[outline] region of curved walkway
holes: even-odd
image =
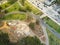
[[[41,19],[40,23],[43,29],[44,33],[46,37],[46,45],[49,45],[49,41],[48,36],[46,30],[46,28],[43,23]],[[13,12],[5,14],[5,16],[9,14],[16,13],[25,13],[23,12],[15,11],[17,12]],[[35,15],[30,13],[31,16],[35,17],[35,18],[40,20],[40,18],[36,16]],[[7,8],[3,10],[1,11],[3,11],[9,8],[15,4],[12,5]],[[21,7],[21,5],[18,0],[18,3]]]
[[[47,36],[46,27],[44,25],[42,25],[42,20],[40,20],[40,18],[32,13],[28,12],[31,16],[35,17],[37,19],[40,21],[40,24],[42,26],[43,31],[46,37],[46,45],[49,45],[49,39],[48,39],[48,35]],[[20,12],[20,11],[14,11],[14,12],[10,12],[10,13],[5,14],[5,17],[6,15],[13,14],[13,13],[24,13],[24,12]],[[25,14],[26,14],[26,13]]]
[[[19,13],[23,13],[25,12],[16,11],[15,11],[5,14],[5,16],[11,14]],[[25,14],[26,14],[27,13],[25,13]]]

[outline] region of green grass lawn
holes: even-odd
[[[17,14],[10,14],[6,16],[3,17],[2,20],[25,20],[26,19],[26,15],[24,14],[19,14],[15,13]]]
[[[60,33],[60,26],[50,19],[50,18],[47,17],[43,18],[45,19],[46,23],[54,29],[59,33]]]
[[[16,11],[20,10],[18,9],[21,8],[17,2],[13,5],[13,6],[6,10],[9,12]]]
[[[7,2],[1,5],[0,6],[2,9],[2,10],[12,5],[10,2]]]
[[[59,39],[54,35],[47,29],[47,31],[49,39],[49,45],[60,45],[60,39]]]

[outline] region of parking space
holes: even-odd
[[[35,6],[45,14],[51,19],[59,25],[60,25],[60,15],[50,7],[48,6],[44,6],[46,5],[38,0],[29,0],[29,2],[33,4]]]

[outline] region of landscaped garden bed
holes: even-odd
[[[10,14],[6,16],[3,17],[2,20],[25,20],[26,19],[26,15],[24,14],[20,14],[16,13],[18,14]]]

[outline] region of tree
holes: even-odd
[[[26,6],[26,10],[30,12],[32,11],[30,7],[28,6]]]
[[[35,23],[32,23],[32,21],[29,25],[29,26],[33,31],[34,29]]]
[[[56,0],[51,3],[53,3],[60,4],[60,0]]]
[[[2,33],[4,32],[0,31],[0,45],[9,45],[9,38],[7,33]]]
[[[60,4],[60,0],[56,0],[56,3],[59,4]]]
[[[8,13],[7,9],[6,11],[5,9],[4,13]]]
[[[40,41],[36,36],[34,37],[26,36],[28,37],[25,37],[20,40],[19,41],[18,45],[43,45]]]

